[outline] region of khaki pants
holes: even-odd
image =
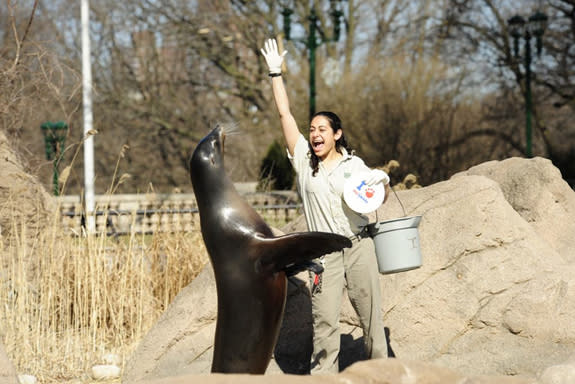
[[[347,248],[340,252],[336,252],[325,256],[320,290],[312,293],[312,308],[314,328],[313,347],[311,362],[311,374],[336,373],[340,370],[338,358],[340,347],[339,319],[344,290],[347,281],[347,290],[350,301],[358,315],[363,332],[366,350],[368,358],[378,358],[387,357],[387,345],[382,317],[379,275],[373,240],[369,238],[365,238],[358,240],[354,240],[352,248]]]

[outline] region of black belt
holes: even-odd
[[[363,238],[365,238],[370,237],[366,226],[359,232],[349,237],[349,238],[352,242],[355,241],[359,241]]]

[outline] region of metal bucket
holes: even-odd
[[[367,226],[368,233],[374,240],[379,272],[383,274],[387,274],[401,272],[411,270],[420,267],[422,263],[422,259],[420,249],[418,226],[422,216],[414,216],[397,219],[372,223]]]

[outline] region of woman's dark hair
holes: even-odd
[[[310,121],[317,116],[325,117],[328,121],[335,135],[338,130],[342,129],[342,134],[338,140],[336,140],[336,148],[337,152],[342,153],[342,148],[345,148],[350,154],[352,151],[346,140],[343,130],[341,120],[338,115],[333,112],[327,111],[321,111],[315,113]],[[313,170],[312,176],[316,176],[319,169],[319,160],[318,156],[314,152],[309,142],[308,144],[310,151],[310,165]]]

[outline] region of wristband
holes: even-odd
[[[282,75],[281,72],[279,73],[269,73],[269,77],[278,77]]]

